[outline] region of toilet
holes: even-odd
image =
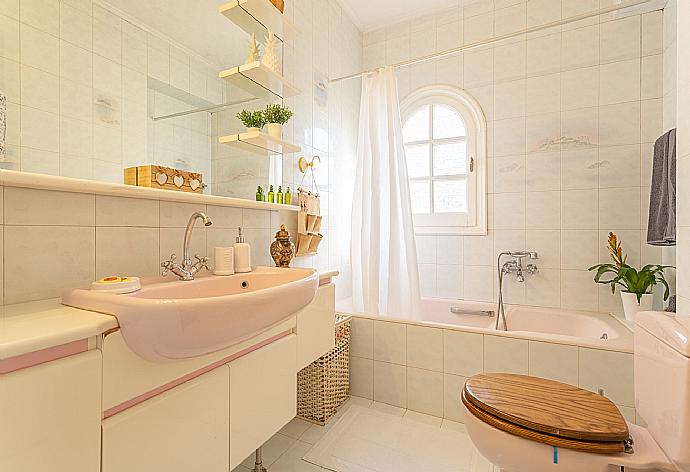
[[[690,346],[690,329],[674,316],[660,312],[642,312],[636,317],[634,349],[635,405],[639,416],[647,423],[645,427],[626,422],[617,407],[605,397],[577,387],[541,378],[511,374],[479,374],[468,379],[462,392],[466,428],[473,442],[482,455],[505,472],[539,472],[543,471],[580,472],[661,471],[690,472]]]

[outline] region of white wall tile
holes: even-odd
[[[523,339],[518,339],[488,335],[484,337],[484,372],[500,372],[520,374],[528,374],[528,341]]]
[[[563,345],[533,341],[529,341],[529,375],[537,377],[545,378],[577,386],[578,382],[578,350],[577,346]]]
[[[624,406],[634,406],[633,376],[633,356],[630,354],[583,348],[579,348],[579,387],[596,392],[602,388],[606,396],[614,402]]]
[[[80,226],[94,226],[94,219],[95,200],[94,195],[29,189],[15,187],[5,187],[4,192],[4,224],[9,225]]]
[[[632,16],[627,18],[606,22],[601,24],[600,37],[600,42],[601,62],[603,63],[635,58],[640,58],[641,43],[640,39],[641,35],[641,25],[640,16]]]
[[[450,420],[464,423],[464,409],[462,405],[461,395],[466,379],[465,377],[448,374],[444,374],[444,404],[443,417]]]
[[[6,273],[4,280],[4,302],[8,304],[59,297],[65,288],[80,286],[95,280],[95,231],[94,227],[22,226],[4,226],[4,266]]]
[[[373,399],[378,402],[384,403],[398,407],[407,408],[407,369],[405,366],[383,362],[374,361],[374,390]]]
[[[444,351],[443,358],[444,365],[443,370],[445,373],[469,377],[484,371],[484,335],[451,330],[443,330],[443,347]]]
[[[440,372],[443,370],[443,331],[440,329],[411,325],[407,325],[407,359],[406,366]]]
[[[375,360],[405,365],[406,361],[406,328],[405,324],[379,321],[374,321],[374,350],[373,352]]]
[[[351,339],[350,352],[352,356],[368,359],[373,359],[373,347],[374,343],[373,339],[374,321],[372,320],[354,317],[352,320],[351,325]]]
[[[96,231],[96,278],[112,276],[128,276],[145,277],[158,276],[160,272],[159,249],[159,228],[111,227],[98,227]]]
[[[354,356],[350,356],[350,391],[351,395],[370,399],[373,399],[374,381],[374,360],[362,358]]]
[[[407,408],[414,411],[442,418],[444,410],[444,377],[443,373],[409,367],[407,369]]]
[[[641,88],[640,61],[638,58],[632,60],[609,63],[600,65],[600,101],[601,105],[608,105],[617,103],[630,102],[639,100]]]

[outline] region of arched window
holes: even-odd
[[[444,86],[433,86],[418,90],[402,102],[403,133],[415,226],[415,232],[419,234],[487,234],[486,185],[486,121],[479,105],[473,98],[460,89]]]

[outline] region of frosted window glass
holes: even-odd
[[[433,163],[435,176],[464,175],[467,173],[467,146],[465,141],[458,143],[440,144],[434,146],[434,158]]]
[[[433,110],[434,115],[433,118],[434,123],[433,138],[436,139],[441,139],[458,137],[462,137],[466,136],[466,129],[465,124],[461,116],[454,110],[446,106],[438,105],[434,105]]]
[[[430,170],[429,147],[428,143],[421,145],[409,145],[405,148],[408,173],[408,178],[429,177],[430,175]]]
[[[449,181],[434,181],[434,213],[462,213],[467,212],[467,180],[451,180]]]
[[[423,181],[421,182],[410,182],[410,186],[412,210],[413,214],[428,214],[431,212],[430,203],[431,200],[430,195],[430,181]]]
[[[413,114],[405,123],[403,129],[403,136],[406,143],[430,140],[429,120],[430,106],[427,105],[422,107]]]

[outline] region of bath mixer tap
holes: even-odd
[[[501,329],[507,332],[507,323],[505,313],[505,309],[503,301],[503,281],[505,275],[515,273],[518,283],[525,283],[525,273],[533,275],[538,272],[537,264],[531,263],[524,265],[522,261],[525,257],[531,260],[538,260],[538,253],[534,252],[520,251],[509,251],[500,253],[497,260],[499,289],[497,313],[498,315],[496,319],[495,329]],[[508,256],[514,259],[505,262],[501,267],[501,261],[503,256]]]
[[[197,220],[202,220],[203,224],[207,227],[213,224],[211,219],[204,212],[195,212],[189,219],[185,232],[183,248],[183,259],[182,264],[175,263],[176,255],[172,254],[170,260],[160,263],[163,270],[162,275],[166,276],[168,272],[173,272],[181,281],[189,281],[194,280],[194,276],[202,269],[210,270],[208,265],[209,257],[202,257],[197,254],[194,256],[197,262],[193,262],[190,257],[190,245],[192,232]]]

